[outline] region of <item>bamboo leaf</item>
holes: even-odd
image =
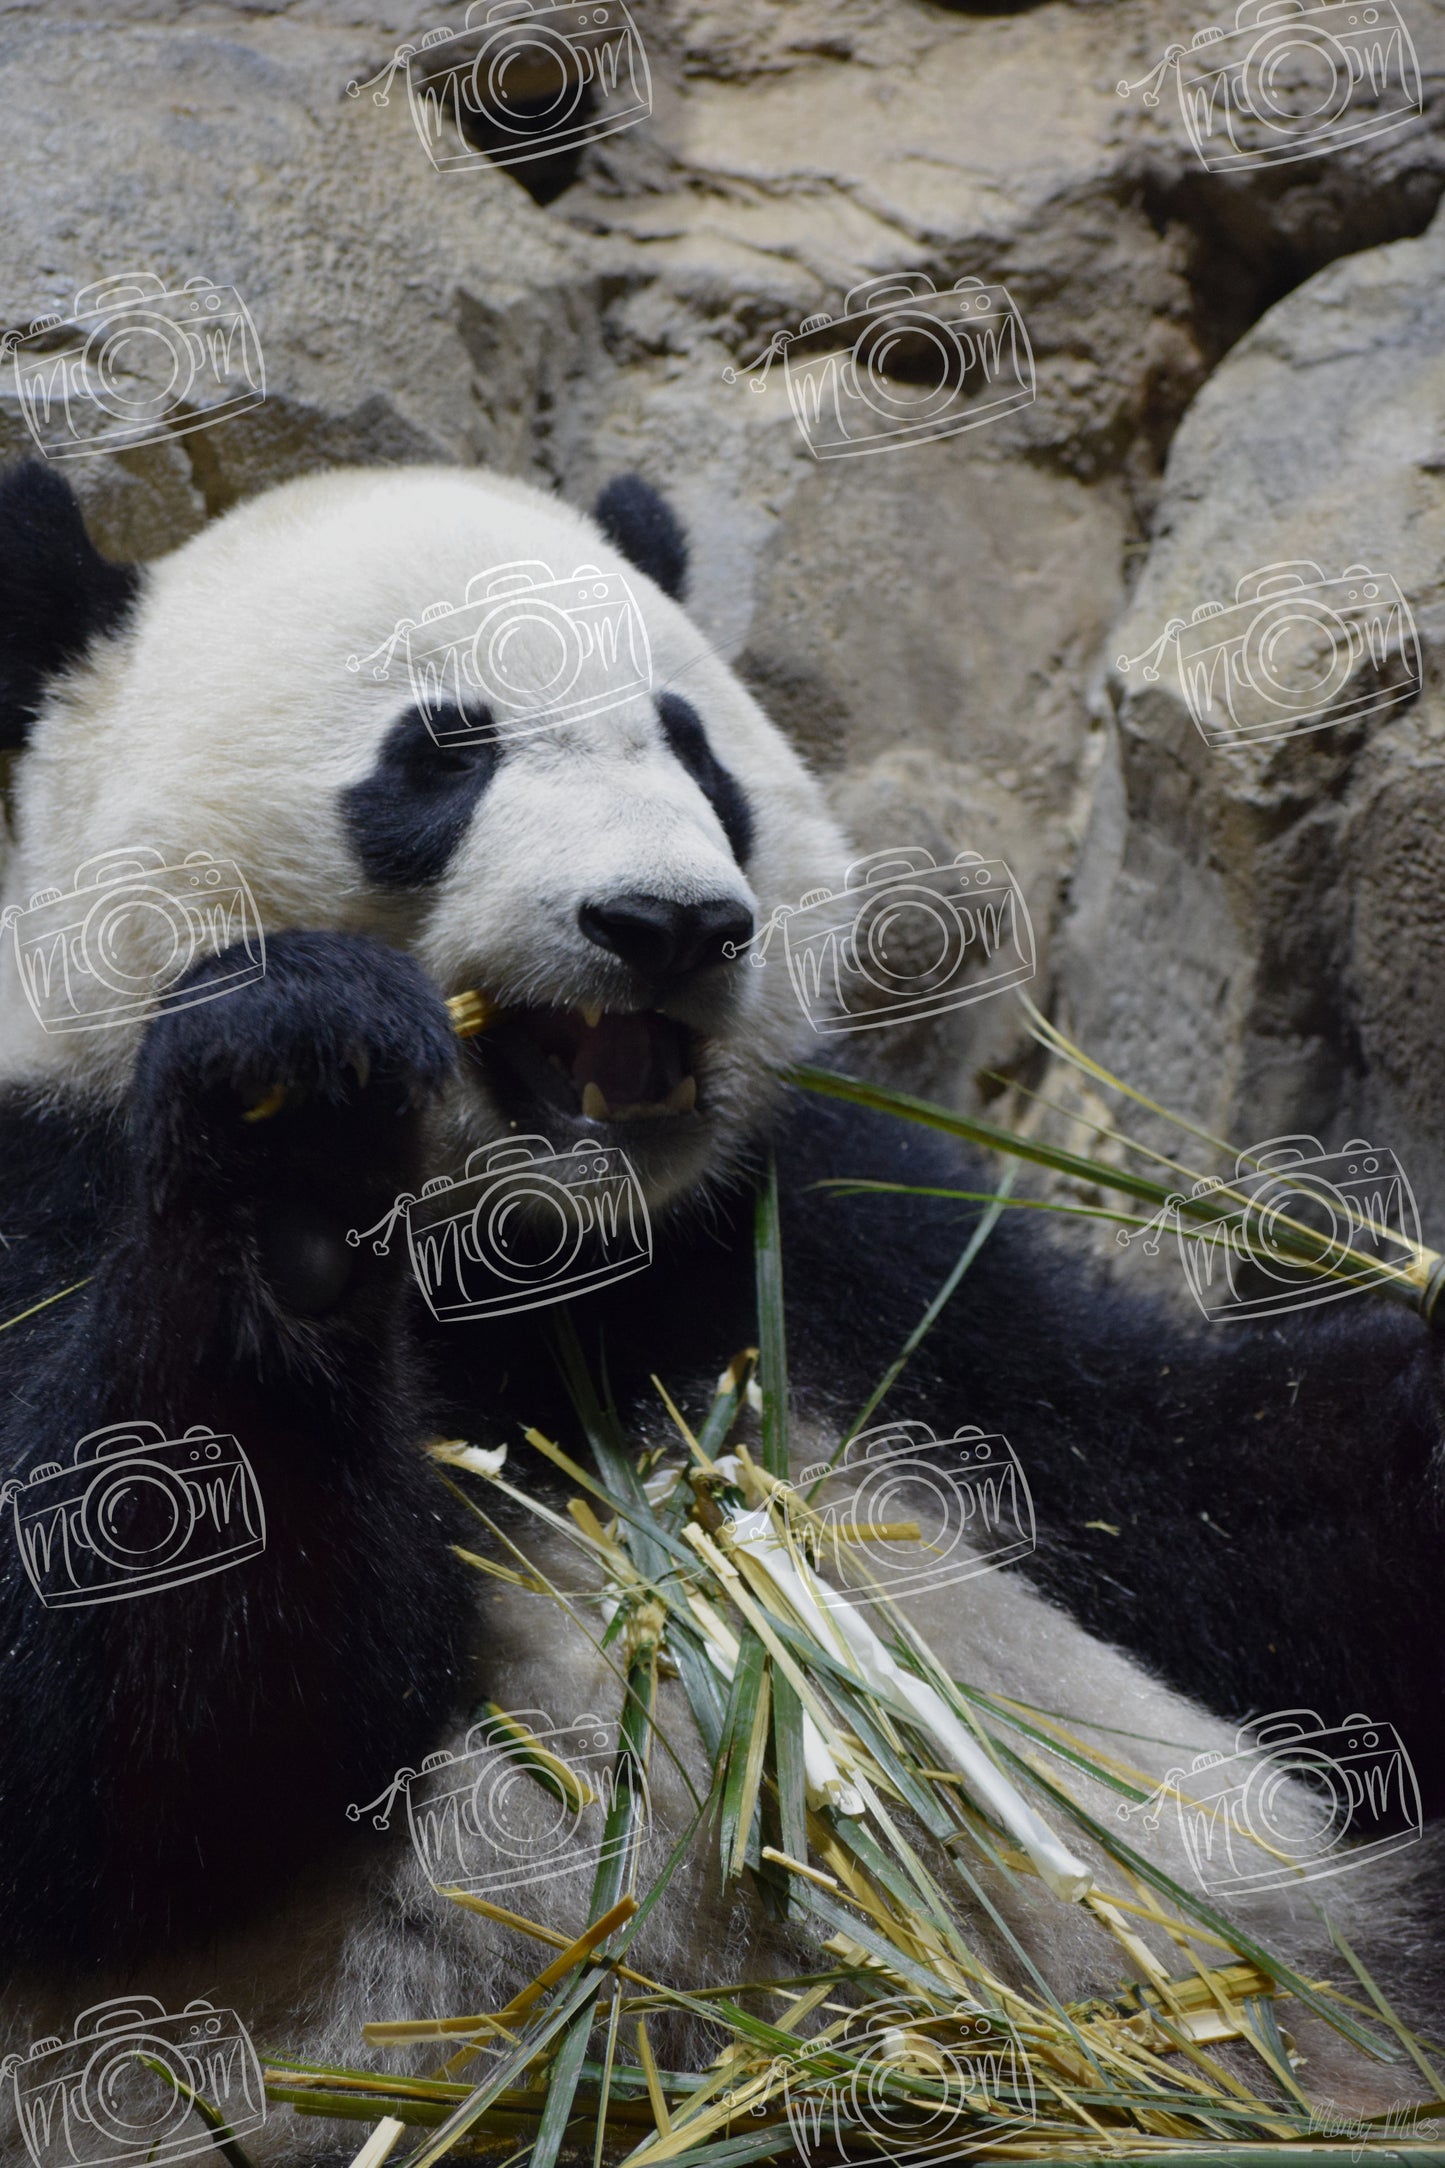
[[[755,1220],[756,1292],[760,1348],[758,1374],[762,1397],[762,1461],[769,1473],[785,1481],[788,1473],[787,1423],[788,1403],[782,1255],[776,1165],[770,1156],[767,1178],[759,1191]]]
[[[750,1626],[743,1626],[725,1721],[725,1774],[720,1807],[719,1834],[723,1873],[730,1879],[740,1874],[752,1841],[770,1702],[769,1669],[764,1645]]]
[[[850,1425],[833,1456],[831,1464],[835,1465],[853,1438],[861,1432],[945,1308],[991,1234],[1004,1207],[1017,1174],[1017,1167],[1009,1166],[1001,1178],[998,1193],[981,1200],[988,1206],[969,1235],[961,1254],[897,1356]],[[808,1494],[811,1499],[816,1483]]]
[[[207,2099],[182,2079],[178,2072],[157,2057],[138,2051],[135,2058],[186,2101],[189,2107],[210,2133],[209,2150],[214,2149],[235,2168],[254,2168],[250,2157],[235,2136],[223,2114]]]
[[[789,1080],[809,1092],[920,1123],[983,1148],[1019,1158],[1093,1185],[1114,1189],[1161,1206],[1174,1191],[1159,1182],[1031,1138],[1025,1138],[979,1118],[966,1116],[906,1093],[803,1064],[789,1071]]]
[[[803,1741],[803,1707],[790,1681],[780,1671],[773,1680],[773,1729],[781,1850],[805,1861],[807,1856],[807,1817]]]
[[[94,1276],[89,1274],[87,1277],[35,1302],[25,1309],[0,1323],[0,1332],[8,1330],[52,1305],[89,1285]]]
[[[651,1749],[661,1619],[656,1604],[633,1611],[633,1643],[620,1719],[612,1799],[607,1813],[589,1910],[589,1923],[600,1923],[623,1914],[623,1889],[631,1877],[646,1818],[646,1773]],[[569,2126],[594,2015],[590,2002],[573,2017],[549,2073],[546,2102],[531,2157],[532,2168],[554,2168]],[[578,1944],[579,1959],[588,1953]]]

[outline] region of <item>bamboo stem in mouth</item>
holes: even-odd
[[[447,999],[446,1003],[457,1037],[470,1038],[479,1035],[490,1027],[500,1012],[499,1006],[478,990],[468,990]]]
[[[1409,1270],[1409,1278],[1419,1287],[1418,1306],[1420,1314],[1427,1324],[1438,1330],[1445,1328],[1445,1305],[1440,1302],[1445,1289],[1445,1259],[1438,1253],[1423,1248]]]

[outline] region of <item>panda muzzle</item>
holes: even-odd
[[[683,1116],[693,1113],[697,1099],[693,1033],[679,1021],[655,1011],[615,1012],[576,1008],[520,1008],[506,1011],[487,1035],[486,1045],[507,1061],[540,1096],[590,1121],[621,1122]]]

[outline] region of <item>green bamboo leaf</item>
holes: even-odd
[[[679,1675],[693,1718],[711,1761],[715,1763],[720,1750],[725,1721],[726,1701],[719,1675],[707,1656],[690,1620],[669,1606],[667,1637],[668,1652]]]
[[[89,1285],[94,1276],[89,1276],[37,1301],[25,1309],[0,1323],[0,1332],[10,1329],[48,1307]]]
[[[791,1682],[780,1670],[773,1679],[773,1739],[781,1849],[795,1859],[807,1861],[807,1815],[803,1747],[803,1707]]]
[[[764,2123],[739,2136],[713,2141],[671,2156],[666,2168],[743,2168],[743,2164],[775,2157],[785,2153],[796,2157],[796,2141],[788,2123],[782,2117],[771,2123]]]
[[[666,1545],[638,1471],[628,1451],[614,1410],[604,1406],[596,1391],[573,1321],[564,1305],[551,1312],[554,1342],[565,1383],[592,1449],[603,1485],[610,1499],[627,1520],[640,1570],[655,1583],[666,1577],[669,1553],[692,1565],[684,1545]]]
[[[1346,1938],[1331,1919],[1325,1914],[1325,1922],[1333,1942],[1347,1962],[1372,2002],[1417,2066],[1439,2100],[1445,2101],[1445,2084],[1414,2035],[1397,2016],[1387,1999],[1374,1981]]]
[[[594,1971],[577,1977],[546,2006],[512,2051],[497,2061],[488,2077],[472,2091],[423,2145],[405,2159],[398,2168],[432,2168],[478,2123],[502,2092],[511,2089],[543,2050],[582,2008],[588,2007],[600,1991],[604,1976]]]
[[[559,2050],[549,2069],[545,2101],[530,2156],[532,2168],[553,2168],[575,2115],[575,2098],[595,2014],[592,2006],[588,2005],[579,2011],[568,2027]]]
[[[589,1908],[588,1924],[599,1920],[617,1904],[634,1876],[635,1862],[645,1829],[647,1809],[646,1774],[650,1759],[656,1691],[658,1644],[654,1638],[640,1639],[628,1667],[614,1768],[613,1795],[606,1818]],[[594,2017],[592,2006],[586,2006],[573,2019],[549,2073],[546,2102],[531,2157],[531,2168],[554,2168],[569,2126]]]
[[[873,1083],[802,1064],[789,1072],[789,1081],[813,1093],[913,1121],[954,1136],[988,1150],[1000,1152],[1092,1184],[1136,1196],[1160,1207],[1177,1191],[1149,1178],[1015,1133],[974,1117],[961,1115],[929,1101]]]
[[[721,1737],[724,1705],[720,1685],[690,1614],[676,1599],[676,1571],[691,1576],[696,1570],[696,1557],[654,1510],[612,1412],[602,1407],[572,1322],[562,1311],[554,1321],[557,1353],[567,1387],[597,1461],[600,1483],[559,1453],[557,1457],[573,1480],[616,1511],[627,1531],[629,1549],[668,1611],[668,1644],[700,1733],[713,1753]]]
[[[835,1465],[853,1439],[861,1432],[945,1308],[991,1234],[1004,1207],[1018,1170],[1010,1165],[1001,1180],[998,1193],[983,1200],[988,1206],[968,1236],[962,1252],[897,1356],[850,1425],[831,1458],[830,1465]],[[811,1499],[818,1486],[814,1484],[808,1495]]]
[[[853,1911],[814,1883],[800,1883],[797,1891],[806,1909],[822,1920],[831,1932],[844,1934],[889,1968],[890,1972],[908,1980],[925,1999],[945,2014],[956,2000],[956,1991],[879,1931],[867,1918]],[[796,2053],[799,2043],[791,2039],[790,2048]]]
[[[709,1459],[715,1459],[724,1448],[744,1395],[754,1365],[739,1366],[735,1376],[731,1369],[722,1378],[707,1417],[696,1438],[702,1451]]]
[[[136,2059],[160,2078],[179,2096],[185,2099],[190,2108],[211,2134],[209,2150],[216,2150],[234,2168],[254,2168],[250,2157],[235,2136],[222,2113],[207,2099],[182,2079],[179,2074],[163,2061],[144,2052],[137,2052]]]
[[[785,1481],[788,1474],[788,1400],[782,1258],[776,1164],[770,1156],[767,1178],[759,1192],[755,1218],[755,1271],[760,1354],[758,1375],[762,1398],[762,1463],[769,1473]]]
[[[765,1648],[751,1625],[743,1624],[724,1728],[725,1758],[719,1822],[720,1855],[725,1877],[740,1875],[748,1852],[756,1847],[754,1827],[770,1704],[769,1667]]]
[[[292,2109],[294,2113],[327,2119],[364,2121],[372,2125],[385,2116],[426,2129],[438,2126],[449,2112],[449,2104],[424,2102],[409,2095],[379,2093],[360,2096],[343,2092],[327,2092],[309,2089],[303,2091],[267,2083],[267,2101]]]
[[[1186,1187],[1202,1179],[1183,1168],[1178,1183],[1170,1186],[1105,1161],[1090,1158],[952,1111],[909,1094],[805,1065],[789,1072],[790,1081],[816,1093],[910,1120],[1093,1185],[1171,1209],[1180,1234],[1201,1241],[1223,1240],[1226,1231],[1243,1225],[1252,1207],[1248,1194],[1226,1182],[1213,1184],[1203,1196],[1190,1195]],[[1270,1216],[1270,1244],[1292,1262],[1327,1279],[1348,1281],[1391,1293],[1418,1309],[1428,1265],[1439,1261],[1387,1228],[1380,1231],[1398,1244],[1413,1263],[1388,1263],[1367,1250],[1336,1250],[1332,1238],[1287,1215]],[[1165,1116],[1183,1129],[1191,1127],[1175,1116]],[[1368,1267],[1368,1277],[1361,1282],[1360,1266]]]

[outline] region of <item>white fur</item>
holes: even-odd
[[[679,901],[730,897],[766,914],[817,886],[837,885],[847,852],[812,777],[684,613],[616,555],[585,516],[520,484],[459,469],[352,470],[292,482],[239,508],[153,567],[135,626],[53,693],[21,769],[15,849],[1,902],[22,907],[43,888],[70,890],[81,863],[121,846],[151,845],[173,865],[197,849],[241,866],[267,931],[296,926],[370,932],[413,949],[447,994],[478,987],[503,1003],[620,1005],[618,965],[579,931],[576,908],[586,898],[647,886]],[[363,880],[338,807],[339,792],[369,773],[386,730],[410,703],[404,669],[382,681],[347,660],[372,654],[401,621],[438,602],[459,603],[473,576],[527,558],[565,577],[583,563],[626,574],[648,623],[655,693],[675,688],[699,711],[717,755],[744,783],[756,833],[746,877],[735,864],[712,806],[667,750],[649,698],[513,741],[444,879],[416,897],[382,895]],[[810,1036],[782,968],[731,972],[726,990],[669,1001],[668,1011],[703,1032],[699,1119],[690,1125],[634,1125],[628,1141],[651,1202],[661,1202],[726,1164],[752,1126],[776,1073]],[[26,1006],[9,937],[0,951],[0,1077],[79,1082],[117,1097],[125,1090],[141,1025],[47,1035]],[[508,1133],[477,1071],[468,1069],[438,1134],[436,1172],[454,1172],[465,1152]]]
[[[652,639],[656,690],[674,686],[692,702],[750,800],[758,840],[744,879],[707,801],[667,752],[646,701],[514,746],[436,891],[399,899],[377,895],[360,876],[335,804],[339,791],[366,774],[406,691],[346,668],[433,601],[459,601],[473,573],[527,557],[558,571],[618,563],[589,520],[519,484],[461,471],[345,472],[292,483],[227,516],[155,568],[135,625],[52,695],[21,771],[19,829],[4,900],[21,905],[101,850],[146,842],[175,860],[199,848],[242,865],[267,925],[367,929],[412,948],[443,988],[560,1004],[610,999],[612,963],[577,930],[577,902],[600,887],[646,884],[678,898],[729,894],[767,913],[838,877],[846,853],[814,781],[680,610],[632,571]],[[461,1913],[432,1893],[404,1842],[363,1887],[348,1855],[268,1928],[142,1978],[97,1979],[11,2007],[8,2046],[69,2029],[81,2006],[129,1989],[161,1995],[173,2009],[195,1994],[238,2009],[260,2043],[324,2061],[362,2062],[365,2020],[493,2009],[545,1962],[546,1951]],[[1089,1635],[1012,1573],[999,1571],[937,1595],[914,1614],[951,1671],[969,1684],[1066,1714],[1157,1777],[1202,1749],[1232,1750],[1231,1732]],[[731,990],[694,1019],[712,1040],[703,1098],[712,1110],[686,1150],[643,1161],[654,1198],[706,1180],[757,1123],[776,1071],[808,1039],[784,972],[737,970]],[[505,1707],[546,1709],[558,1723],[619,1707],[619,1683],[594,1646],[600,1618],[582,1562],[550,1545],[556,1578],[578,1593],[570,1623],[549,1599],[485,1582],[490,1695]],[[798,1967],[740,1886],[719,1890],[706,1838],[693,1850],[635,1954],[638,1964],[681,1985]],[[1257,1897],[1239,1911],[1264,1938],[1313,1971],[1328,1953],[1312,1900],[1321,1895],[1352,1936],[1426,1932],[1412,1882],[1426,1862],[1424,1846],[1302,1891]],[[0,1074],[123,1094],[139,1027],[46,1037],[24,1004],[8,949],[0,968]],[[1083,1909],[985,1875],[996,1902],[1060,1996],[1110,1990],[1126,1973],[1119,1948]],[[1331,2035],[1298,2027],[1311,2091],[1371,2109],[1405,2091],[1400,2072],[1354,2063]],[[437,1142],[436,1171],[454,1171],[461,1150],[501,1134],[501,1118],[475,1080],[459,1087]],[[517,1908],[574,1932],[584,1923],[589,1877],[581,1867],[515,1894]],[[665,1857],[688,1809],[687,1787],[663,1753],[654,1757],[652,1863]],[[247,2147],[254,2159],[304,2168],[321,2134],[279,2110]],[[664,1686],[661,1723],[695,1785],[703,1770],[680,1688]],[[1153,1848],[1182,1881],[1189,1877],[1172,1817],[1166,1813]],[[978,1947],[1008,1962],[959,1886]],[[1100,1882],[1118,1889],[1118,1871],[1099,1859]],[[1154,1937],[1155,1952],[1176,1970],[1179,1955]]]

